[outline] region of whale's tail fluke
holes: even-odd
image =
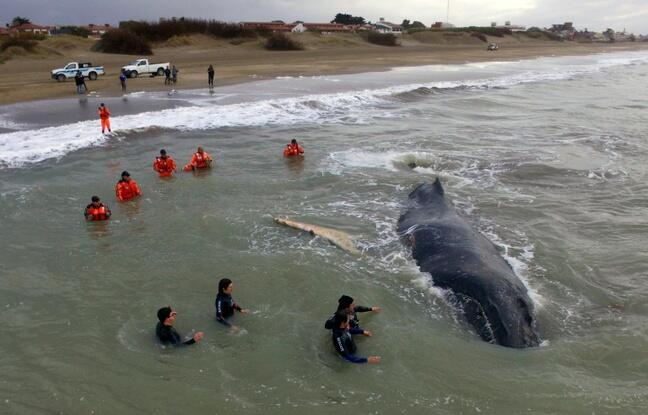
[[[276,223],[310,233],[310,234],[319,236],[325,239],[331,243],[348,252],[355,255],[360,255],[361,253],[358,249],[350,236],[344,232],[320,226],[294,221],[287,218],[279,218],[277,217],[273,219]]]

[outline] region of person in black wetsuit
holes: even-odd
[[[219,281],[218,288],[218,293],[215,300],[216,316],[217,321],[229,327],[234,331],[239,330],[238,326],[232,325],[229,320],[233,315],[235,310],[245,314],[249,312],[247,309],[243,309],[233,300],[231,295],[234,287],[233,283],[229,278],[224,278]]]
[[[157,314],[159,322],[157,323],[156,330],[156,335],[163,344],[167,345],[169,344],[174,346],[187,345],[193,344],[201,340],[203,336],[203,332],[198,332],[194,334],[192,338],[185,341],[184,342],[178,332],[172,327],[177,313],[170,307],[163,307],[158,310]]]
[[[356,313],[373,311],[371,312],[377,312],[381,311],[381,308],[376,306],[368,307],[355,305],[354,300],[351,296],[343,295],[338,299],[338,306],[337,310],[325,323],[325,329],[334,329],[334,319],[336,314],[344,310],[348,314],[350,319],[349,324],[351,328],[359,328],[359,321]]]
[[[352,335],[363,334],[367,336],[371,336],[370,332],[357,328],[351,328],[349,323],[350,321],[350,316],[344,311],[340,311],[333,316],[332,341],[335,349],[340,356],[346,360],[353,363],[369,363],[376,364],[380,362],[381,358],[377,356],[361,357],[356,355],[357,348],[353,339]]]

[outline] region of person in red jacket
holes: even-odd
[[[86,220],[91,221],[103,221],[109,219],[111,215],[110,209],[101,202],[99,196],[92,196],[91,200],[91,204],[87,205],[85,209],[84,214]]]
[[[136,182],[130,178],[130,174],[125,170],[121,175],[121,179],[117,182],[115,190],[116,192],[116,196],[119,201],[127,201],[142,195],[142,193],[138,186]]]
[[[174,171],[177,171],[176,163],[171,157],[167,155],[166,150],[162,149],[160,151],[160,156],[156,157],[156,158],[153,164],[153,169],[158,173],[160,177],[171,177]]]
[[[296,139],[292,139],[290,144],[287,144],[286,148],[284,150],[284,156],[287,157],[291,157],[304,154],[304,149],[298,144]]]
[[[211,155],[204,151],[202,147],[198,147],[197,152],[193,154],[192,158],[189,164],[187,164],[184,168],[185,171],[193,171],[202,169],[206,169],[211,167],[212,159]]]
[[[101,122],[102,129],[102,133],[104,133],[106,129],[110,132],[111,132],[110,121],[109,116],[110,118],[110,113],[108,109],[105,105],[104,103],[101,103],[98,109],[98,114],[100,118]]]

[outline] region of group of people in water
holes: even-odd
[[[368,307],[356,305],[353,298],[347,295],[343,295],[339,298],[337,309],[324,325],[325,329],[331,330],[331,337],[334,348],[339,355],[347,361],[355,363],[370,363],[375,364],[380,362],[381,358],[377,356],[362,357],[357,355],[357,347],[353,339],[354,335],[372,336],[371,331],[361,329],[357,313],[368,312],[378,312],[382,309],[376,306]],[[157,312],[158,321],[155,332],[161,344],[175,346],[190,345],[200,341],[204,337],[204,333],[200,331],[195,333],[189,338],[183,338],[173,326],[177,315],[176,311],[170,306],[159,308]],[[215,301],[215,320],[219,323],[230,328],[234,333],[240,329],[231,322],[236,311],[245,315],[250,311],[242,308],[233,300],[232,295],[234,287],[232,280],[223,277],[218,284],[218,291]]]
[[[357,348],[353,339],[354,335],[372,336],[371,332],[360,327],[357,313],[380,311],[380,307],[367,307],[355,305],[353,298],[343,294],[338,301],[337,309],[324,325],[326,329],[331,330],[332,342],[337,353],[347,361],[355,363],[380,363],[380,356],[361,357],[357,355]],[[158,321],[156,328],[156,335],[163,344],[178,346],[194,344],[203,338],[204,332],[196,332],[191,338],[183,339],[173,326],[177,315],[176,311],[169,306],[158,309],[157,313]],[[242,308],[231,298],[234,285],[230,279],[224,278],[218,283],[218,291],[215,301],[215,320],[236,332],[239,328],[231,322],[235,311],[246,314],[248,310]],[[143,195],[140,187],[127,170],[123,172],[115,187],[117,201],[126,202]],[[104,205],[97,195],[91,197],[91,203],[85,207],[84,214],[87,221],[104,221],[110,219],[112,213],[108,206]],[[176,163],[165,149],[161,149],[153,164],[153,169],[162,178],[172,177],[177,170]],[[189,172],[212,168],[212,156],[199,146],[189,162],[182,170]],[[288,158],[303,156],[304,150],[295,138],[284,148],[283,155]],[[109,118],[111,114],[105,104],[101,103],[99,110],[102,132],[111,131]]]

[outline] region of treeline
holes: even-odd
[[[119,23],[119,28],[130,31],[148,41],[165,41],[174,36],[197,34],[203,34],[223,38],[252,37],[256,35],[254,31],[248,29],[244,29],[242,25],[235,23],[230,23],[214,20],[206,20],[180,17],[157,22],[137,21],[123,21]]]

